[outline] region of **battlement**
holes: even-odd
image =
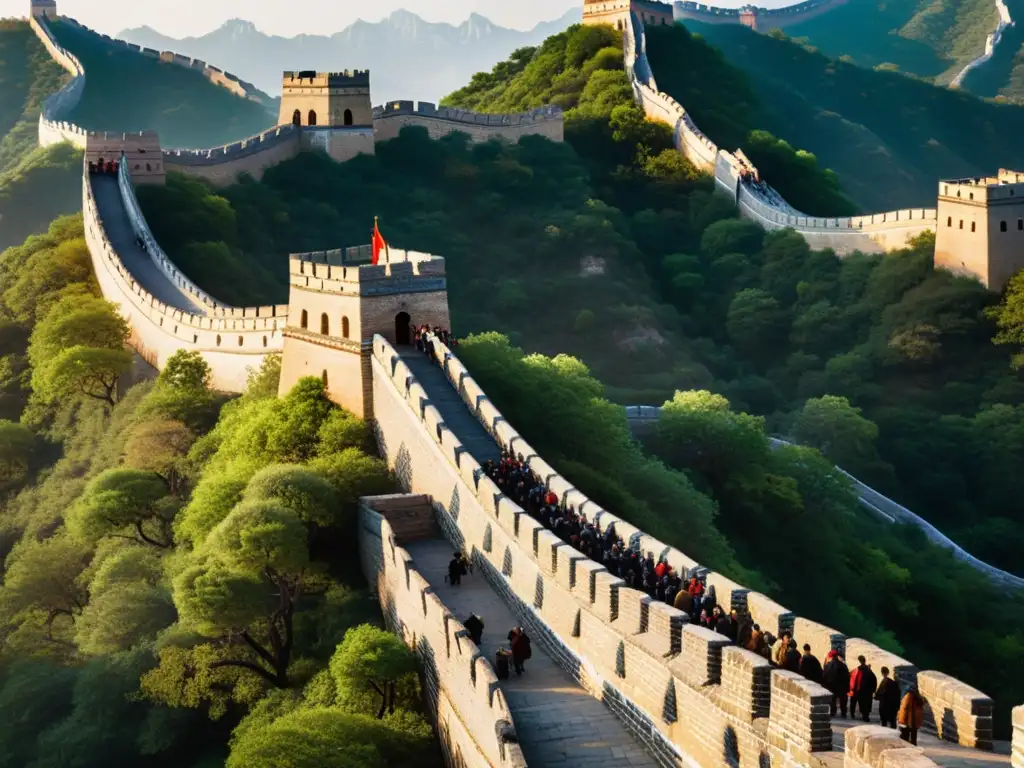
[[[202,149],[186,149],[178,148],[162,150],[165,158],[176,165],[209,165],[223,163],[262,152],[281,143],[299,139],[299,127],[292,125],[282,125],[266,130],[261,133],[233,143],[212,148]]]
[[[392,248],[380,257],[390,259],[385,263],[371,265],[372,250],[370,245],[341,249],[290,255],[289,262],[291,284],[296,287],[314,288],[319,291],[343,293],[381,293],[392,287],[396,290],[409,291],[422,281],[432,290],[443,288],[445,272],[445,260],[441,257],[423,253]]]
[[[943,180],[939,182],[939,199],[944,202],[983,205],[991,203],[1010,205],[1024,202],[1024,173],[1000,168],[996,176]]]
[[[524,113],[502,114],[485,114],[457,108],[439,107],[429,102],[417,102],[410,100],[400,100],[387,103],[373,108],[373,118],[375,122],[394,117],[411,115],[481,126],[511,126],[528,125],[539,122],[555,120],[560,121],[564,119],[563,110],[557,106],[545,106]]]
[[[333,88],[370,87],[370,70],[347,70],[335,72],[318,72],[311,70],[303,71],[284,71],[283,76],[283,85],[286,89],[293,88]]]

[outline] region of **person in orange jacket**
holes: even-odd
[[[903,697],[897,717],[897,721],[900,731],[900,735],[903,740],[908,741],[913,745],[917,746],[917,731],[923,725],[924,711],[924,703],[923,699],[915,688],[911,688]]]

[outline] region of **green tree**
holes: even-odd
[[[994,344],[1011,346],[1015,349],[1010,364],[1016,369],[1024,368],[1024,318],[1024,271],[1016,273],[1007,284],[1002,301],[999,305],[988,310],[988,316],[995,321],[999,331],[993,339]]]
[[[166,549],[174,545],[171,527],[176,506],[167,496],[168,490],[162,478],[154,472],[131,469],[112,469],[104,472],[90,482],[78,503],[69,511],[67,525],[72,534],[85,541],[94,541],[104,536],[124,536],[123,531],[130,531],[128,536],[151,546]]]
[[[23,425],[0,419],[0,488],[9,489],[20,486],[27,478],[32,454],[35,443],[35,438],[32,432]]]
[[[852,406],[847,398],[830,395],[809,399],[794,420],[792,428],[793,439],[798,443],[816,448],[835,463],[851,472],[859,473],[876,471],[881,460],[876,447],[879,431],[877,425],[862,415],[861,409]]]
[[[125,464],[131,468],[151,473],[163,481],[169,494],[177,496],[180,492],[183,480],[182,471],[185,458],[196,439],[194,434],[184,423],[163,419],[155,419],[140,423],[133,428],[125,445]]]
[[[417,668],[415,657],[399,638],[390,632],[368,625],[362,625],[349,630],[330,662],[331,673],[339,690],[347,688],[361,689],[372,688],[380,698],[380,705],[376,715],[377,719],[383,719],[387,712],[393,713],[395,708],[396,688],[398,681],[405,676],[414,673]]]
[[[740,352],[758,360],[770,359],[776,356],[789,330],[789,320],[787,312],[774,297],[761,289],[747,289],[736,294],[729,307],[726,326],[730,339]]]

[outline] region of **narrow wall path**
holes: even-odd
[[[563,670],[534,642],[532,646],[532,659],[526,663],[524,676],[517,678],[513,672],[509,680],[499,683],[512,714],[520,743],[528,765],[532,768],[546,766],[580,766],[586,768],[653,768],[658,765],[628,733],[618,718],[598,700],[594,698]],[[420,574],[430,583],[435,593],[461,622],[474,612],[483,619],[485,626],[480,649],[492,664],[498,647],[508,647],[507,634],[519,621],[499,595],[494,592],[479,572],[463,578],[461,585],[453,587],[444,581],[454,548],[446,539],[436,538],[403,545],[410,553]]]
[[[91,181],[99,215],[113,247],[136,282],[157,299],[173,307],[198,315],[207,315],[210,309],[198,303],[186,293],[171,282],[138,243],[122,199],[116,176],[105,174],[91,174]]]

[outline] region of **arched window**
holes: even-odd
[[[301,111],[297,109],[293,113],[292,124],[296,126],[301,126]]]
[[[222,340],[220,335],[217,335],[216,338],[216,344],[218,347],[222,344],[221,343]]]
[[[198,334],[194,334],[193,339],[193,343],[196,344],[198,343]]]
[[[353,125],[353,112],[349,109],[345,109],[343,116],[343,122],[345,126],[349,126]]]
[[[972,192],[970,193],[969,194],[969,199],[972,200],[974,199],[974,193]]]
[[[315,110],[310,110],[308,114],[308,126],[317,126],[317,116]]]
[[[268,343],[268,341],[266,336],[263,336],[262,341],[263,347],[267,347]]]
[[[1000,231],[1003,232],[1007,232],[1007,222],[1004,220],[1000,222]]]
[[[951,227],[952,225],[952,218],[950,215],[947,220],[947,227]]]
[[[963,228],[963,224],[964,224],[963,220],[960,220],[959,223],[959,229],[962,230]]]
[[[325,390],[328,388],[328,374],[326,370],[322,370],[322,382]]]
[[[330,335],[329,330],[329,319],[327,314],[323,313],[321,316],[320,333],[325,336]]]
[[[148,171],[152,171],[152,168],[150,163],[146,163],[146,170]]]
[[[308,313],[306,310],[302,310],[301,315],[301,319],[300,324],[302,329],[308,329]],[[962,227],[962,221],[961,223],[961,229]]]
[[[239,347],[243,346],[244,342],[244,337],[240,335],[239,337],[238,335],[238,345]]]
[[[346,339],[350,337],[350,325],[348,317],[343,315],[342,320],[342,336]]]
[[[404,311],[395,316],[395,332],[396,344],[400,346],[409,345],[411,341],[410,315]]]

